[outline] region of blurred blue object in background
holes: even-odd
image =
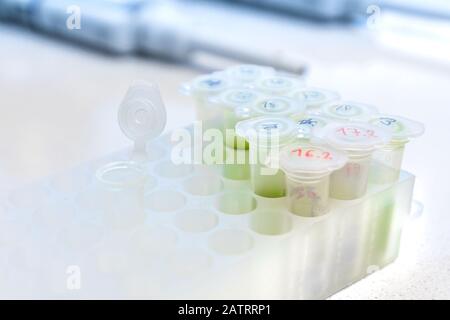
[[[364,6],[366,1],[356,0],[229,0],[227,1],[238,3],[244,3],[249,5],[256,6],[270,10],[277,10],[281,12],[289,13],[292,15],[297,15],[314,19],[325,20],[348,20],[364,11],[366,6]]]
[[[228,43],[223,43],[211,37],[204,37],[202,30],[208,28],[208,14],[209,6],[199,11],[203,13],[201,26],[197,25],[198,11],[191,10],[191,2],[164,0],[130,0],[126,1],[98,0],[33,0],[23,1],[0,0],[0,10],[2,19],[29,25],[33,30],[39,31],[116,54],[143,53],[179,61],[189,61],[197,52],[207,52],[212,55],[227,57],[241,62],[270,65],[279,69],[294,73],[302,73],[304,69],[303,61],[297,61],[287,55],[280,56],[277,50],[267,52],[252,52],[251,48],[238,47]],[[72,15],[79,15],[79,26],[73,25]]]
[[[365,15],[367,7],[376,5],[385,9],[395,10],[413,14],[450,19],[450,1],[446,0],[347,0],[225,0],[234,3],[241,3],[253,6],[258,6],[270,10],[275,10],[300,16],[323,20],[350,20],[361,15]]]
[[[98,0],[91,1],[87,0],[8,0],[0,0],[0,15],[3,19],[28,25],[34,30],[42,31],[104,50],[116,53],[123,53],[132,52],[135,48],[135,22],[133,18],[143,1],[133,0],[124,1]],[[82,27],[71,27],[70,15],[77,14],[77,9],[82,19]]]
[[[440,25],[450,25],[450,0],[431,0],[426,2],[415,0],[406,1],[398,0],[229,0],[216,1],[186,0],[0,0],[0,19],[28,26],[31,29],[115,54],[141,53],[171,60],[185,62],[194,60],[198,54],[205,54],[232,59],[239,62],[268,65],[293,73],[302,73],[305,69],[304,62],[298,58],[298,53],[285,52],[279,48],[269,48],[263,52],[253,50],[250,42],[247,47],[235,41],[224,41],[213,36],[212,26],[226,29],[227,25],[218,26],[214,19],[220,16],[220,20],[228,22],[227,15],[231,21],[234,13],[243,11],[252,16],[262,15],[262,10],[252,10],[253,7],[260,7],[269,12],[287,12],[296,19],[309,18],[316,20],[316,27],[320,28],[321,22],[355,22],[353,26],[363,28],[370,19],[374,21],[375,8],[382,13],[382,19],[378,19],[378,38],[382,39],[381,44],[390,46],[391,39],[405,36],[404,25],[415,26],[407,35],[413,42],[425,33],[432,33],[439,28],[429,28],[437,20],[441,19]],[[264,13],[266,19],[280,19],[280,14],[276,18],[272,15]],[[79,26],[69,19],[75,19],[78,13],[80,22]],[[236,41],[244,35],[244,31],[234,35]],[[246,3],[244,7],[237,4]],[[416,18],[421,19],[420,24]]]

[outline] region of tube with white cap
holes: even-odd
[[[229,78],[234,85],[239,86],[253,87],[258,80],[264,77],[271,76],[276,74],[276,70],[271,67],[262,66],[250,64],[243,64],[230,67],[224,70],[224,74]]]
[[[321,111],[321,107],[332,102],[338,101],[340,99],[340,95],[336,92],[324,89],[312,87],[306,87],[293,91],[290,96],[295,99],[299,99],[305,103],[306,107],[306,113],[313,115],[319,115]]]
[[[275,198],[285,196],[286,188],[284,174],[280,169],[271,165],[268,160],[277,158],[280,150],[284,146],[292,142],[295,138],[297,133],[295,122],[289,118],[277,117],[259,117],[238,122],[236,126],[236,131],[237,135],[247,139],[249,143],[250,149],[251,179],[253,189],[256,194],[264,197]]]
[[[335,122],[333,119],[331,119],[314,115],[306,114],[304,115],[291,117],[296,121],[298,130],[298,135],[299,139],[305,141],[309,141],[313,135],[313,130],[318,130],[316,129],[322,128],[328,124]]]
[[[337,149],[345,151],[349,159],[348,163],[341,169],[334,172],[331,177],[330,193],[332,198],[343,200],[353,200],[361,197],[366,193],[372,156],[375,150],[384,146],[391,140],[391,135],[387,131],[375,126],[366,123],[356,122],[348,123],[332,123],[320,129],[314,131],[314,138],[320,140]]]
[[[255,89],[260,90],[260,91],[269,95],[290,96],[292,92],[301,88],[305,87],[305,83],[303,79],[299,77],[289,76],[287,75],[278,74],[270,76],[264,77],[255,83]]]
[[[180,89],[182,93],[193,97],[195,101],[196,113],[197,120],[208,122],[207,127],[212,127],[219,128],[221,115],[220,109],[216,108],[210,101],[211,97],[219,94],[232,87],[232,83],[223,72],[216,72],[211,74],[200,76],[187,83],[183,84]]]
[[[347,101],[334,101],[323,105],[320,109],[319,115],[330,118],[342,121],[366,121],[370,119],[374,114],[378,113],[378,109],[373,106],[357,102]]]
[[[424,133],[424,128],[423,124],[417,122],[403,117],[391,115],[376,115],[368,122],[373,125],[388,131],[392,134],[391,141],[385,146],[374,153],[370,178],[371,182],[380,184],[387,183],[392,183],[398,180],[400,174],[405,146],[409,142],[411,138],[418,137]]]
[[[271,117],[290,117],[294,115],[302,115],[305,110],[305,106],[302,100],[296,100],[292,98],[282,96],[268,95],[262,95],[248,106],[243,107],[236,109],[236,114],[241,118],[251,118],[264,116]]]
[[[248,149],[248,145],[245,139],[236,136],[235,129],[236,123],[249,116],[243,114],[241,115],[237,110],[243,108],[247,109],[259,99],[261,98],[261,93],[251,89],[242,88],[244,89],[231,89],[211,98],[210,101],[222,112],[223,126],[226,139],[226,145],[232,148],[239,149]]]
[[[381,184],[393,183],[399,179],[405,145],[408,143],[411,138],[420,136],[424,132],[424,128],[423,124],[402,117],[390,115],[376,115],[368,122],[392,134],[391,139],[388,144],[374,153],[370,175],[370,180],[372,183]],[[400,234],[395,216],[396,206],[396,197],[395,192],[384,192],[377,197],[376,200],[371,202],[371,208],[372,212],[376,212],[376,220],[374,220],[374,235],[372,241],[373,248],[370,258],[370,264],[382,264],[389,260],[392,256],[394,248],[398,248],[397,244],[400,240]]]
[[[284,147],[281,151],[280,156],[280,167],[284,171],[286,176],[287,196],[289,210],[294,214],[306,217],[314,217],[326,214],[328,210],[329,198],[329,189],[330,173],[343,167],[348,159],[345,153],[341,152],[329,147],[320,146],[307,143],[295,143]]]

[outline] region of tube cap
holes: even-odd
[[[216,72],[214,73],[197,77],[191,81],[182,85],[180,89],[181,92],[186,95],[209,96],[218,94],[224,90],[230,88],[231,84],[230,80],[227,79],[226,75],[222,72]]]
[[[288,97],[276,96],[269,97],[265,96],[257,100],[252,104],[236,110],[237,115],[243,118],[248,117],[269,116],[273,117],[274,116],[280,117],[285,116],[290,116],[296,114],[301,114],[304,112],[305,108],[304,104],[300,101]]]
[[[331,146],[339,150],[354,151],[369,152],[381,147],[389,142],[391,138],[391,134],[385,130],[367,123],[355,122],[351,122],[347,123],[331,123],[322,128],[313,131],[314,136],[318,141],[322,140]]]
[[[292,91],[296,90],[305,86],[304,82],[301,78],[281,75],[273,75],[275,76],[264,77],[257,81],[255,88],[265,93],[269,94],[284,95],[288,95],[292,93]]]
[[[222,107],[229,108],[233,110],[239,107],[246,106],[256,102],[261,96],[260,92],[250,89],[243,89],[233,89],[227,90],[216,96],[211,97],[210,101],[216,105]]]
[[[300,174],[313,175],[325,175],[343,167],[349,159],[346,154],[330,147],[321,146],[307,143],[294,143],[283,147],[280,153],[280,168],[288,175],[296,176]]]
[[[336,101],[324,105],[321,107],[320,114],[322,116],[343,120],[365,121],[371,118],[374,114],[378,113],[377,108],[373,106],[355,102],[347,101]]]
[[[119,126],[125,135],[133,141],[150,140],[158,136],[164,129],[166,122],[166,111],[158,89],[155,84],[139,81],[132,85],[128,90],[119,108],[118,117]]]
[[[410,138],[417,137],[423,134],[425,129],[423,124],[409,119],[398,116],[390,115],[377,115],[372,118],[369,123],[380,128],[384,129],[388,131],[392,134],[392,140],[401,141],[405,140],[409,140]]]
[[[312,135],[314,130],[325,127],[328,124],[333,122],[333,120],[328,118],[307,114],[297,118],[297,124],[299,136],[299,138],[310,138]]]
[[[253,142],[257,142],[258,144],[275,143],[273,139],[278,139],[277,145],[282,145],[290,141],[296,134],[296,126],[294,121],[288,118],[276,117],[259,117],[241,121],[236,124],[236,134],[241,137]]]
[[[340,100],[340,95],[336,92],[319,88],[309,87],[295,90],[291,96],[295,99],[300,99],[304,101],[307,108],[318,108],[325,104],[335,101]],[[315,110],[310,110],[313,111]]]
[[[225,70],[226,75],[234,82],[238,84],[244,84],[254,82],[265,76],[273,75],[276,73],[275,69],[270,67],[248,64],[242,64],[244,65],[239,65],[231,67]]]

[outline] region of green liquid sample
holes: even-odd
[[[225,159],[224,164],[222,169],[222,173],[225,178],[233,180],[246,180],[250,179],[249,151],[247,150],[234,149],[224,145],[224,151]]]
[[[372,168],[370,174],[370,181],[374,183],[379,184],[393,183],[399,179],[403,157],[404,151],[404,144],[399,145],[391,144],[384,148],[374,152],[373,157]]]
[[[375,228],[373,246],[372,250],[373,252],[372,264],[384,265],[385,261],[384,261],[390,246],[393,240],[392,238],[393,230],[393,224],[396,210],[395,197],[391,190],[387,192],[384,192],[374,198],[372,210],[377,212],[375,224]]]
[[[216,204],[217,209],[224,213],[231,215],[238,215],[248,213],[256,209],[257,203],[251,193],[235,191],[231,192],[228,192],[219,197]]]
[[[255,194],[264,197],[273,198],[284,197],[286,194],[286,190],[285,175],[282,170],[272,169],[267,167],[259,164],[251,165],[251,174],[252,186]],[[268,173],[270,174],[263,174]]]
[[[230,147],[236,149],[248,149],[249,147],[248,143],[245,138],[240,137],[236,135],[235,131],[235,127],[238,121],[243,120],[236,116],[232,110],[226,109],[223,112],[223,120],[226,137],[226,144]]]
[[[251,216],[250,223],[252,229],[257,232],[261,234],[268,235],[280,235],[289,232],[292,228],[292,222],[289,216],[286,216],[281,213],[280,210],[274,209],[269,209],[263,208],[255,211],[255,213]]]

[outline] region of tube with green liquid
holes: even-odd
[[[196,111],[196,119],[207,123],[203,125],[212,128],[219,128],[220,124],[221,114],[218,108],[215,108],[210,101],[210,97],[217,95],[231,87],[232,83],[222,72],[217,72],[211,74],[200,76],[187,83],[183,84],[181,87],[181,92],[194,98]]]
[[[264,197],[275,198],[285,196],[286,192],[285,175],[278,167],[272,165],[269,160],[277,158],[282,147],[292,142],[295,138],[297,133],[295,122],[289,118],[277,117],[260,117],[252,119],[246,120],[239,122],[236,126],[236,134],[248,140],[250,148],[251,180],[253,189],[256,194]]]
[[[391,115],[378,115],[369,120],[369,123],[391,133],[392,137],[390,142],[385,146],[374,153],[370,178],[371,182],[379,184],[392,183],[398,180],[400,174],[405,146],[409,142],[411,138],[417,137],[423,134],[424,130],[423,124],[417,122],[403,117]]]
[[[216,96],[210,98],[211,103],[222,113],[223,131],[225,138],[225,144],[231,148],[240,149],[248,149],[248,144],[244,138],[236,136],[235,131],[235,127],[238,122],[245,119],[247,115],[238,113],[237,111],[243,108],[247,108],[261,98],[262,94],[252,89],[241,88],[239,89],[233,89],[227,90]]]
[[[391,115],[377,115],[372,118],[369,123],[391,133],[392,137],[388,144],[374,153],[370,175],[370,181],[375,184],[390,184],[394,183],[399,179],[405,146],[412,138],[417,137],[423,134],[424,128],[423,124],[417,122],[403,117]],[[375,234],[373,243],[374,249],[372,262],[381,264],[386,262],[384,258],[389,249],[389,244],[393,241],[392,237],[394,232],[393,227],[396,207],[395,200],[395,191],[388,191],[378,195],[372,205],[372,210],[376,210]]]

